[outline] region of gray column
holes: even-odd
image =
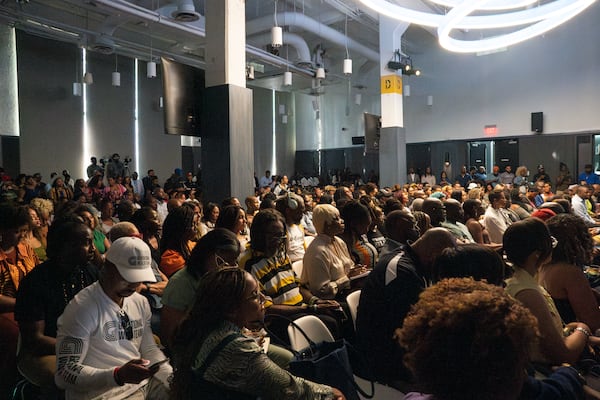
[[[253,194],[253,172],[254,164],[253,147],[252,90],[245,88],[245,0],[209,0],[206,4],[206,80],[204,125],[201,151],[204,200],[219,201],[226,197],[233,196],[238,197],[242,201],[247,196]]]
[[[382,123],[379,151],[380,186],[391,186],[397,183],[406,183],[406,138],[403,120],[403,88],[401,71],[391,71],[387,69],[387,64],[392,58],[394,51],[401,48],[401,36],[406,31],[408,24],[395,21],[380,15],[380,71],[382,92],[381,97]],[[386,89],[386,81],[391,81],[391,89],[388,84]]]

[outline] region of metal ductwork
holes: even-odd
[[[285,21],[284,24],[290,26],[295,26],[314,33],[318,33],[323,39],[331,42],[343,47],[347,44],[349,50],[359,54],[374,62],[379,63],[380,61],[378,52],[345,36],[344,34],[307,16],[303,14],[291,12],[277,13],[277,21]],[[246,33],[249,35],[269,30],[273,25],[273,16],[267,16],[246,22]]]
[[[305,40],[300,36],[296,34],[285,32],[283,32],[283,44],[293,47],[296,51],[297,55],[297,60],[295,60],[296,65],[311,66],[311,57],[309,48]],[[247,38],[247,42],[251,42],[259,47],[263,47],[271,42],[271,37],[270,33],[263,33],[265,34],[256,35]],[[280,53],[280,57],[288,59],[287,58]]]

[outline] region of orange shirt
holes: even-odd
[[[11,297],[16,297],[16,291],[18,290],[20,282],[26,274],[30,272],[34,267],[38,265],[40,261],[32,247],[27,244],[21,242],[16,246],[17,258],[16,264],[12,264],[5,253],[0,248],[0,294]]]

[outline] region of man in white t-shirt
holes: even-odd
[[[56,349],[57,360],[56,385],[66,390],[66,399],[112,399],[163,399],[169,397],[168,380],[172,370],[166,358],[155,342],[150,326],[151,310],[145,298],[135,291],[142,282],[156,282],[152,271],[150,249],[141,239],[134,237],[123,237],[116,240],[107,252],[105,264],[99,280],[78,293],[65,309],[58,321],[58,331]]]

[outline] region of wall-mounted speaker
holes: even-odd
[[[532,113],[531,114],[531,130],[532,132],[541,133],[543,132],[543,112],[534,112]]]

